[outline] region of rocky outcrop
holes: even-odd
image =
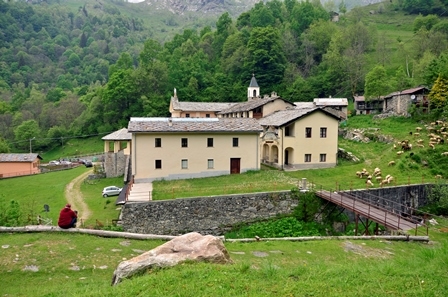
[[[196,261],[223,264],[230,264],[232,261],[222,241],[218,238],[211,235],[203,235],[193,232],[175,238],[164,244],[129,260],[124,261],[119,264],[114,273],[112,280],[112,285],[116,285],[124,279],[131,277],[134,275],[155,267],[167,267],[174,266],[182,262],[189,261]]]
[[[251,9],[260,0],[249,0],[243,1],[233,0],[229,1],[219,0],[146,0],[145,3],[156,10],[167,10],[177,15],[183,15],[190,12],[195,13],[199,12],[204,14],[213,15],[220,15],[226,12],[233,16],[237,16],[242,13]]]
[[[386,143],[393,143],[394,141],[393,137],[388,135],[384,135],[380,133],[380,128],[367,128],[363,129],[339,129],[339,135],[346,139],[358,142],[367,143],[371,141],[376,141]]]
[[[341,148],[338,148],[338,158],[340,158],[348,160],[354,162],[359,162],[360,160],[359,158],[354,155],[350,152],[348,152]]]

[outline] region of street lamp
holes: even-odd
[[[33,139],[29,139],[30,143],[30,153],[32,153],[32,140],[35,140],[35,137],[31,138]]]

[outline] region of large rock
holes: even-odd
[[[122,281],[123,279],[128,278],[139,272],[143,272],[154,267],[167,267],[176,265],[187,260],[194,261],[200,261],[223,264],[233,263],[222,241],[218,238],[211,235],[202,236],[200,233],[192,232],[175,238],[168,242],[151,250],[129,260],[121,262],[115,270],[112,280],[112,286]]]

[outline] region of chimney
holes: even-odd
[[[168,120],[168,124],[171,128],[172,124],[172,118],[169,118]]]

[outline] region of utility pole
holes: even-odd
[[[31,138],[33,139],[29,139],[30,143],[30,153],[32,153],[32,140],[35,140],[35,137]]]

